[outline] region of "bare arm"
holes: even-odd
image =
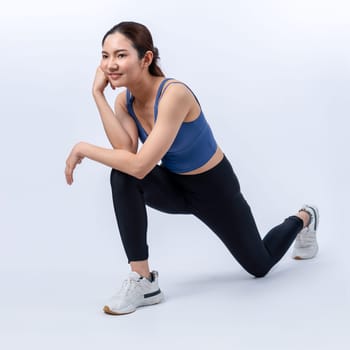
[[[115,112],[113,112],[106,99],[103,92],[108,83],[105,75],[102,70],[98,67],[96,74],[93,89],[93,96],[101,118],[105,132],[111,144],[114,149],[124,149],[134,153],[137,151],[138,139],[137,129],[135,123],[125,109],[125,92],[120,93],[116,98],[115,107]]]
[[[96,161],[141,179],[150,172],[164,155],[170,147],[174,140],[182,123],[189,112],[193,101],[193,96],[183,85],[177,84],[169,87],[164,94],[159,104],[158,117],[154,127],[140,151],[136,154],[126,150],[112,149],[106,149],[83,142],[76,145],[67,160],[66,167],[66,177],[68,185],[73,182],[73,171],[76,165],[85,157]]]

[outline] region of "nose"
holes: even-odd
[[[107,65],[108,70],[114,70],[112,71],[118,70],[119,67],[116,61],[113,57],[112,57],[108,60]]]

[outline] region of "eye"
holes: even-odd
[[[103,54],[102,53],[102,58],[105,59],[108,57],[107,55]]]
[[[121,53],[120,54],[119,53],[117,57],[119,58],[123,58],[127,56],[126,55]]]

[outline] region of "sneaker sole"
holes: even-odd
[[[104,306],[103,310],[106,314],[113,315],[124,315],[132,313],[136,311],[136,309],[129,312],[118,312],[120,313],[112,311],[108,306]]]
[[[305,258],[306,257],[302,257],[298,256],[293,257],[294,260],[306,260],[311,259],[315,257],[315,254],[314,256]]]
[[[147,301],[144,303],[136,307],[133,310],[125,312],[120,312],[112,311],[106,304],[103,309],[103,310],[106,314],[113,315],[126,315],[135,312],[138,307],[149,306],[161,303],[163,300],[163,294],[161,294],[157,296],[159,298]]]

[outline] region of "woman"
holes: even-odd
[[[133,22],[121,22],[107,32],[102,41],[102,61],[97,69],[93,87],[93,95],[100,114],[105,131],[113,149],[105,149],[83,142],[75,144],[67,160],[65,172],[67,183],[72,185],[74,169],[85,157],[112,167],[111,180],[114,208],[123,245],[131,268],[131,272],[119,291],[104,308],[104,312],[117,315],[133,312],[140,306],[158,303],[163,299],[158,283],[158,273],[150,270],[148,263],[148,248],[146,240],[147,222],[146,205],[167,213],[193,214],[206,224],[222,241],[245,270],[257,277],[263,277],[281,258],[296,238],[293,256],[297,259],[313,258],[317,252],[316,231],[319,219],[317,207],[305,205],[296,214],[285,219],[283,223],[273,228],[262,240],[259,234],[249,206],[241,193],[239,182],[223,152],[217,144],[196,97],[186,85],[174,79],[167,79],[157,64],[158,51],[153,45],[151,34],[144,25]],[[109,83],[113,89],[126,86],[126,91],[119,93],[115,101],[114,112],[109,106],[104,96],[104,90]],[[138,151],[138,137],[144,143]]]

